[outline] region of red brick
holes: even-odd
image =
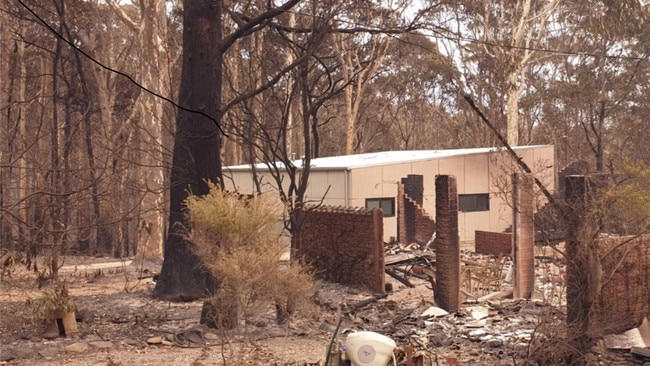
[[[476,230],[475,233],[475,252],[480,254],[489,255],[511,255],[512,249],[512,233],[489,232]]]
[[[347,207],[321,206],[317,207],[306,207],[303,212],[304,218],[299,242],[296,246],[296,254],[312,265],[316,271],[317,277],[333,282],[362,286],[373,292],[380,293],[385,293],[384,256],[383,229],[383,215],[381,209],[374,209]]]

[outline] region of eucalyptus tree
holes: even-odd
[[[268,3],[261,6],[249,8],[244,14],[239,4],[229,4],[222,0],[188,0],[183,3],[183,39],[182,68],[178,102],[183,107],[177,115],[170,184],[170,208],[169,227],[162,270],[154,292],[156,296],[175,300],[200,298],[218,289],[218,279],[209,279],[199,266],[199,261],[189,248],[190,244],[184,237],[187,224],[183,212],[183,203],[190,194],[201,196],[209,192],[209,182],[223,185],[221,151],[223,134],[221,128],[223,114],[228,109],[266,89],[278,81],[283,73],[269,76],[259,88],[241,94],[232,100],[227,101],[221,96],[224,83],[224,56],[235,43],[267,26],[274,18],[293,8],[301,0],[290,0],[278,6]],[[226,30],[225,25],[228,18],[236,25],[230,30]]]
[[[343,3],[342,10],[336,17],[334,21],[337,26],[335,40],[337,55],[342,66],[340,72],[348,85],[341,98],[342,109],[339,113],[343,123],[332,124],[344,132],[345,150],[335,150],[334,154],[351,154],[378,149],[377,143],[383,139],[382,119],[387,122],[391,119],[385,112],[386,104],[381,105],[382,100],[382,87],[391,85],[386,78],[382,79],[385,84],[376,82],[382,75],[391,73],[387,63],[395,49],[394,45],[404,35],[416,31],[422,27],[422,21],[425,16],[442,8],[439,2],[420,3],[416,5],[408,1],[396,1],[388,3],[380,3],[369,1]],[[393,64],[390,67],[405,67],[406,61],[402,65]]]
[[[380,33],[336,33],[335,40],[336,54],[341,65],[340,72],[348,85],[344,90],[345,142],[344,154],[348,155],[360,152],[361,146],[359,134],[362,130],[358,126],[361,104],[366,96],[367,86],[382,66],[391,43],[391,36]],[[355,2],[346,4],[342,16],[337,20],[343,28],[351,26],[344,23],[358,24],[363,21],[364,27],[382,29],[389,27],[396,27],[399,20],[399,9],[389,9],[370,2]]]
[[[377,131],[376,139],[367,141],[367,148],[374,150],[386,149],[395,150],[436,149],[462,146],[467,132],[457,130],[460,126],[452,116],[456,112],[454,82],[458,76],[450,57],[440,53],[434,39],[421,32],[414,32],[395,36],[388,53],[382,69],[370,84],[369,101],[365,106],[367,117],[362,120],[361,126],[367,131]],[[368,115],[374,111],[378,111],[375,115]]]
[[[3,55],[3,61],[0,66],[0,110],[2,114],[0,121],[0,168],[0,206],[2,210],[0,218],[0,240],[11,246],[25,233],[28,220],[27,202],[23,199],[27,195],[28,167],[28,158],[24,152],[24,148],[28,143],[25,138],[26,123],[28,104],[22,102],[27,100],[26,92],[27,77],[26,48],[25,43],[21,41],[19,35],[24,33],[26,26],[9,15],[17,13],[17,9],[10,4],[6,4],[0,11],[0,51]]]
[[[8,141],[7,160],[3,161],[3,169],[9,173],[8,180],[3,179],[3,194],[6,187],[11,199],[10,203],[3,200],[2,211],[3,221],[10,223],[15,249],[24,249],[31,260],[36,253],[46,254],[46,274],[55,278],[60,264],[59,258],[77,238],[73,202],[83,196],[83,189],[74,178],[76,157],[75,150],[76,139],[79,123],[75,116],[74,90],[76,83],[72,70],[70,49],[65,46],[60,38],[41,25],[49,23],[57,24],[56,31],[62,33],[66,23],[64,2],[55,2],[37,9],[44,15],[37,19],[34,11],[26,5],[6,8],[14,34],[13,43],[14,53],[8,53],[9,73],[0,76],[9,80],[6,103],[6,120],[3,119],[3,130],[10,133],[4,141]]]
[[[60,42],[36,23],[23,8],[8,3],[3,11],[7,21],[4,26],[12,31],[3,34],[12,46],[6,55],[8,67],[0,77],[9,82],[4,84],[3,112],[2,129],[6,136],[3,140],[2,158],[2,186],[3,197],[1,211],[3,221],[7,224],[11,238],[8,244],[16,249],[24,249],[30,259],[39,251],[49,253],[48,272],[55,278],[58,267],[59,248],[64,241],[71,223],[69,195],[73,192],[69,189],[70,167],[66,160],[70,155],[72,123],[69,104],[63,103],[67,81],[64,75],[69,66]],[[53,10],[46,19],[55,21],[60,18],[62,5],[56,2],[46,9]]]
[[[131,86],[124,78],[101,67],[77,51],[73,51],[70,58],[74,66],[76,108],[79,120],[83,120],[79,148],[84,154],[79,164],[85,168],[82,178],[88,185],[88,200],[77,201],[77,206],[87,208],[80,211],[79,249],[89,254],[101,253],[106,254],[127,255],[135,253],[134,248],[128,248],[131,242],[128,215],[132,211],[133,193],[129,189],[135,171],[129,161],[130,147],[133,138],[128,117],[133,111],[129,102],[137,93],[137,88]],[[123,27],[119,27],[111,10],[102,2],[78,2],[68,12],[61,35],[69,41],[80,45],[81,50],[105,65],[121,65],[128,73],[137,56],[124,52],[131,47],[130,38]]]
[[[650,82],[648,76],[650,47],[648,39],[650,32],[648,21],[650,10],[648,6],[641,6],[639,2],[630,0],[617,2],[599,1],[577,1],[569,3],[559,19],[564,29],[569,30],[554,46],[567,51],[555,65],[554,73],[540,102],[545,116],[544,125],[547,131],[563,131],[558,141],[567,163],[578,159],[590,161],[597,172],[603,172],[608,165],[612,168],[625,157],[639,157],[639,152],[644,151],[644,144],[639,144],[639,136],[644,132],[645,108]]]
[[[133,115],[135,132],[139,136],[132,142],[138,145],[137,161],[133,162],[137,165],[137,180],[141,198],[138,209],[138,232],[137,239],[138,255],[157,257],[162,257],[163,240],[166,218],[165,200],[166,162],[165,134],[170,132],[170,113],[165,108],[166,102],[150,93],[140,92],[134,102],[137,111]],[[172,88],[172,60],[176,58],[173,51],[168,50],[168,2],[163,0],[140,0],[131,5],[118,5],[117,0],[108,0],[107,3],[115,13],[117,18],[134,34],[134,46],[139,50],[137,60],[139,67],[136,77],[142,86],[164,96],[170,96]]]
[[[7,80],[3,109],[8,115],[2,126],[12,137],[7,156],[3,153],[3,171],[14,172],[1,182],[11,198],[2,202],[3,223],[10,222],[18,242],[40,247],[34,249],[50,253],[52,273],[58,268],[56,257],[69,249],[77,249],[84,253],[96,254],[133,255],[137,250],[131,245],[136,239],[136,225],[142,198],[147,186],[137,179],[143,164],[139,158],[148,147],[137,146],[138,135],[144,136],[135,121],[147,114],[132,105],[140,97],[139,89],[128,80],[113,71],[119,69],[139,79],[139,67],[129,68],[146,57],[144,51],[132,52],[135,37],[130,36],[124,24],[117,21],[115,11],[102,1],[55,1],[44,3],[21,1],[7,4],[3,13],[12,29],[13,39],[3,37],[3,43],[8,40],[16,51],[7,53],[8,67],[2,70],[2,81]],[[130,4],[119,7],[132,16],[134,9]]]
[[[463,92],[471,94],[489,115],[490,119],[499,123],[498,127],[507,138],[509,145],[514,146],[530,141],[520,141],[521,110],[520,102],[530,78],[530,68],[550,55],[541,51],[556,34],[555,21],[559,4],[559,0],[518,0],[514,2],[510,1],[483,2],[469,1],[454,4],[445,15],[454,14],[452,23],[449,27],[456,30],[448,37],[456,41],[456,46],[460,54],[458,68],[464,72],[460,82]]]

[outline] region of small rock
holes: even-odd
[[[85,342],[91,343],[94,341],[100,341],[103,339],[97,335],[98,334],[90,333],[85,335],[84,336],[83,338]]]
[[[527,322],[536,324],[539,323],[539,320],[537,316],[529,314],[524,314],[524,320]]]
[[[486,343],[489,347],[493,348],[497,348],[503,346],[503,341],[498,339],[489,339]]]
[[[79,342],[75,343],[73,343],[69,345],[68,345],[64,348],[66,352],[71,352],[80,353],[85,351],[88,350],[89,346],[87,343]]]
[[[174,344],[174,343],[165,339],[163,339],[161,343],[162,345],[167,346],[173,346]]]
[[[9,361],[29,358],[33,356],[31,349],[8,347],[3,346],[0,352],[0,363],[10,362]]]
[[[134,339],[125,339],[120,342],[120,344],[122,344],[130,346],[140,346],[141,344],[142,343],[138,340]]]
[[[208,332],[207,332],[202,336],[207,340],[216,340],[220,338],[216,335],[216,334]]]
[[[422,318],[438,317],[448,315],[449,313],[445,310],[441,308],[433,306],[431,306],[423,312],[420,316]]]
[[[530,301],[531,300],[533,303],[538,304],[542,304],[546,301],[544,297],[544,294],[538,291],[534,291],[531,295]]]
[[[501,309],[502,309],[502,301],[500,300],[490,300],[489,302],[488,300],[488,305],[494,309],[498,310]]]
[[[91,309],[82,308],[77,310],[75,316],[76,314],[76,321],[79,322],[87,323],[91,322],[97,317],[95,311]]]
[[[149,344],[162,344],[163,342],[163,338],[158,336],[154,336],[156,337],[152,337],[148,338],[146,342]]]
[[[486,319],[482,319],[480,320],[476,320],[467,322],[465,325],[465,327],[470,328],[481,328],[485,326],[486,324]]]
[[[268,325],[268,321],[266,320],[258,320],[254,322],[253,325],[257,327],[267,327]]]
[[[485,329],[477,329],[469,332],[468,335],[469,339],[473,341],[477,341],[481,340],[481,337],[488,333],[487,332]]]
[[[100,349],[109,349],[114,347],[114,346],[113,342],[109,341],[92,341],[94,342],[89,342],[90,346]]]
[[[468,309],[470,312],[471,317],[475,320],[480,320],[485,318],[488,317],[489,313],[489,309],[485,307],[481,306],[473,306]]]
[[[430,335],[429,338],[429,342],[432,346],[437,347],[445,347],[450,346],[453,342],[453,340],[448,337],[444,335]]]
[[[48,359],[46,358],[51,358],[57,356],[60,352],[59,348],[53,347],[49,347],[51,348],[45,348],[38,351],[38,354],[42,357]]]

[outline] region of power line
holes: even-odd
[[[222,134],[227,137],[228,136],[214,117],[210,116],[203,112],[182,106],[178,104],[169,98],[149,89],[136,81],[133,77],[125,73],[110,67],[104,64],[78,47],[72,42],[59,33],[48,23],[42,18],[32,9],[21,0],[16,0],[29,12],[51,32],[58,38],[63,41],[75,50],[83,55],[91,61],[106,70],[124,77],[139,88],[152,95],[165,101],[182,110],[192,113],[198,114],[203,116],[214,122],[217,127]],[[219,114],[223,111],[218,110]]]
[[[487,41],[464,37],[457,35],[454,37],[440,34],[431,36],[432,38],[445,39],[458,42],[462,41],[466,42],[494,47],[531,51],[554,54],[572,56],[603,57],[609,59],[613,59],[633,61],[641,61],[648,60],[649,56],[631,56],[611,55],[607,54],[578,51],[553,49],[525,46],[505,45],[494,42]],[[423,34],[422,36],[428,36]]]

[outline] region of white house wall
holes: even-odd
[[[490,204],[490,231],[503,231],[509,228],[512,223],[511,191],[509,186],[504,187],[503,179],[505,179],[509,185],[512,172],[520,172],[522,171],[518,164],[512,160],[510,156],[506,151],[498,153],[491,153],[489,160],[489,180],[491,201]],[[531,170],[534,174],[552,194],[555,188],[555,158],[553,146],[545,146],[532,149],[526,149],[518,150],[517,153]],[[546,199],[538,192],[536,193],[541,205]],[[505,188],[506,192],[502,192]]]
[[[397,198],[397,183],[409,174],[423,175],[424,196],[423,207],[430,216],[435,219],[435,176],[441,174],[456,176],[458,194],[490,193],[490,210],[485,212],[459,212],[459,235],[462,243],[473,242],[475,230],[502,231],[509,227],[512,221],[512,210],[505,198],[509,193],[504,194],[499,192],[503,187],[497,182],[505,180],[509,183],[511,172],[520,170],[506,152],[502,151],[390,164],[346,169],[312,170],[306,196],[308,202],[339,206],[345,205],[363,207],[367,198]],[[549,189],[553,192],[555,185],[554,168],[546,169],[546,173],[538,173],[546,167],[554,165],[554,150],[552,145],[527,149],[518,149],[517,152]],[[225,179],[227,189],[237,188],[239,192],[248,194],[254,192],[250,172],[240,171],[227,172],[223,173],[233,179]],[[397,236],[397,222],[395,217],[384,218],[384,237],[386,241]],[[273,182],[267,175],[262,180],[266,183]],[[265,190],[274,185],[264,184]],[[269,174],[259,171],[260,175]]]
[[[324,204],[336,206],[346,206],[345,179],[346,172],[340,170],[316,170],[310,172],[310,177],[306,194],[307,202],[313,204],[317,204],[322,201]]]
[[[306,194],[306,199],[311,203],[317,204],[325,197],[324,203],[330,205],[338,205],[342,206],[346,205],[346,198],[344,180],[346,173],[340,170],[323,171],[323,170],[310,171],[310,177]],[[252,180],[252,174],[248,171],[224,171],[225,190],[236,191],[243,194],[251,194],[255,192],[255,187]],[[275,181],[268,171],[258,170],[258,176],[261,182],[261,189],[263,193],[272,193],[276,194],[280,197],[276,186]],[[283,174],[283,185],[285,192],[288,190],[288,184],[289,180],[285,174]]]
[[[496,191],[502,188],[493,185],[493,175],[498,175],[509,182],[511,171],[519,171],[519,166],[514,163],[506,151],[491,153],[477,154],[373,167],[350,169],[351,194],[350,206],[364,206],[366,198],[397,197],[397,181],[410,174],[423,175],[424,194],[423,199],[423,208],[435,220],[435,176],[441,174],[456,176],[458,194],[486,193],[490,194],[490,210],[485,212],[459,212],[459,232],[461,243],[473,243],[475,230],[494,231],[504,231],[512,224],[512,210],[503,193]],[[552,146],[516,151],[536,174],[541,166],[554,166],[554,154]],[[397,217],[384,218],[384,237],[386,241],[397,236]],[[554,177],[552,167],[543,181],[548,188],[554,190]]]

